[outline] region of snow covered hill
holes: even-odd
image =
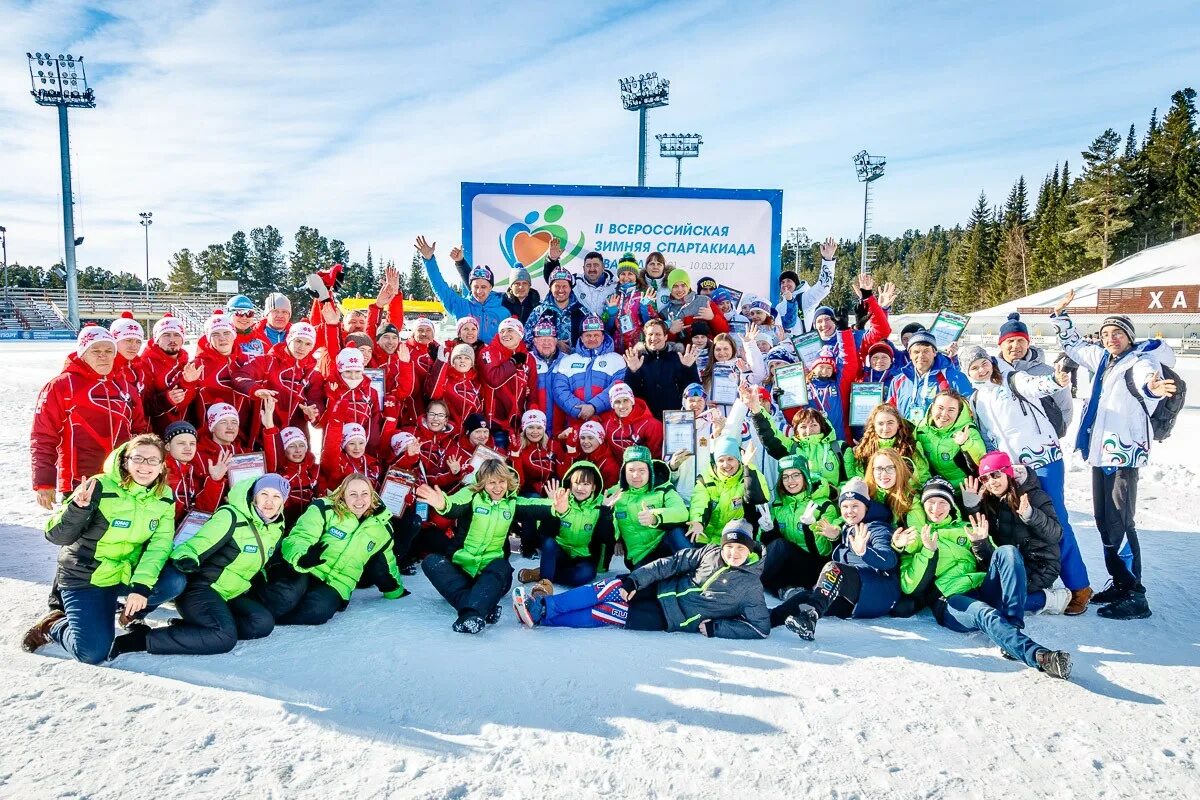
[[[320,629],[284,629],[218,657],[127,656],[103,669],[66,661],[53,646],[32,657],[19,650],[18,635],[43,612],[56,550],[41,537],[45,517],[29,491],[28,432],[36,391],[62,361],[63,347],[30,343],[1,348],[0,466],[10,478],[0,486],[0,683],[0,797],[372,798],[968,798],[1179,798],[1200,796],[1200,512],[1200,412],[1191,410],[1142,477],[1140,517],[1153,618],[1137,622],[1033,616],[1027,628],[1037,640],[1075,653],[1075,675],[1065,684],[1003,659],[983,636],[949,634],[928,617],[866,622],[824,621],[811,645],[782,630],[763,642],[726,642],[694,636],[614,631],[524,630],[510,615],[477,638],[451,632],[452,612],[420,576],[409,580],[412,597],[389,603],[370,590],[357,592],[348,610]],[[1074,461],[1067,481],[1071,516],[1097,587],[1104,585],[1098,536],[1091,522],[1089,474]]]

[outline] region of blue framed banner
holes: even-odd
[[[652,251],[662,252],[667,264],[687,270],[694,286],[702,276],[762,298],[777,300],[782,217],[782,190],[752,189],[652,188],[616,186],[462,183],[463,254],[472,265],[485,264],[493,268],[499,286],[507,285],[509,274],[519,263],[529,269],[535,286],[544,290],[543,268],[551,240],[558,237],[564,249],[562,264],[573,272],[580,272],[584,254],[598,250],[612,268],[624,253],[632,253],[641,265]]]

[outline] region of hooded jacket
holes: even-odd
[[[841,538],[833,549],[831,561],[855,568],[862,583],[861,593],[853,611],[853,618],[868,618],[882,616],[890,610],[900,596],[900,590],[897,572],[899,557],[891,546],[891,513],[885,505],[872,500],[868,505],[864,520],[869,532],[869,540],[864,554],[860,556],[851,548],[850,539],[856,526],[843,524]]]
[[[761,580],[763,564],[760,552],[755,547],[745,563],[738,567],[731,567],[723,560],[721,547],[716,544],[682,551],[670,556],[656,560],[632,572],[629,576],[639,590],[653,590],[662,609],[669,632],[683,631],[698,632],[700,621],[711,620],[711,636],[730,639],[763,639],[770,635],[770,616],[765,602]]]
[[[167,353],[150,341],[143,347],[142,358],[146,375],[146,384],[143,391],[143,407],[149,428],[161,437],[169,424],[184,419],[189,405],[193,402],[195,389],[185,390],[185,395],[178,404],[172,403],[168,395],[172,389],[182,388],[182,369],[188,362],[188,355],[182,347],[174,356]]]
[[[805,489],[795,494],[786,495],[781,478],[777,483],[773,501],[770,506],[776,534],[796,546],[813,555],[829,556],[832,552],[833,542],[825,536],[816,534],[811,526],[801,522],[801,518],[810,504],[815,504],[815,521],[824,520],[836,525],[839,515],[836,488],[820,480],[814,481],[804,466],[798,466],[804,477]]]
[[[1016,372],[1049,379],[1055,390],[1049,394],[1060,413],[1064,426],[1069,426],[1074,414],[1074,406],[1070,386],[1063,387],[1054,382],[1055,368],[1045,360],[1045,350],[1031,346],[1023,357],[1011,363],[1006,361],[1001,357],[996,359],[995,366],[1000,371],[1002,379],[1006,380],[1009,372]]]
[[[165,465],[168,476],[168,484],[171,488],[175,499],[175,520],[177,525],[189,511],[195,510],[210,514],[219,507],[227,485],[227,480],[212,480],[208,472],[208,466],[201,457],[198,448],[195,455],[190,462],[181,462],[168,454]],[[268,471],[273,471],[268,462],[267,467]]]
[[[595,450],[590,453],[584,453],[578,442],[578,435],[573,430],[568,435],[567,440],[566,457],[570,466],[582,462],[589,462],[597,468],[603,477],[603,487],[607,489],[614,486],[618,483],[620,475],[621,461],[614,456],[607,440],[601,441]]]
[[[816,282],[811,286],[805,281],[801,281],[793,293],[793,298],[790,303],[781,297],[775,308],[775,318],[783,323],[789,336],[801,334],[811,329],[812,315],[832,289],[833,284],[836,261],[822,258],[821,266]]]
[[[615,276],[611,270],[607,269],[602,272],[598,282],[594,284],[588,281],[583,272],[576,275],[573,287],[573,292],[587,312],[602,317],[605,311],[607,299],[616,291],[618,284]],[[556,268],[547,262],[547,276]]]
[[[250,587],[251,581],[263,572],[283,534],[284,524],[282,514],[269,522],[264,521],[254,508],[253,491],[255,478],[246,478],[232,487],[227,502],[216,511],[193,536],[182,542],[171,551],[171,560],[176,563],[194,562],[199,568],[189,574],[189,579],[211,587],[224,601],[243,595]]]
[[[469,316],[479,320],[481,341],[488,342],[495,338],[500,321],[512,315],[504,304],[504,295],[495,291],[490,292],[485,301],[481,303],[470,294],[469,285],[464,285],[462,294],[451,288],[442,275],[435,258],[423,260],[426,274],[435,293],[450,315],[460,319]]]
[[[640,342],[644,323],[657,316],[653,301],[648,299],[636,283],[625,285],[618,283],[606,302],[603,314],[607,331],[614,339],[616,352],[623,353]]]
[[[589,313],[576,296],[573,291],[569,296],[566,307],[562,309],[552,295],[548,294],[546,298],[532,310],[526,323],[524,339],[526,346],[530,351],[534,350],[533,333],[537,323],[543,321],[548,321],[555,326],[557,338],[560,342],[569,343],[576,342],[581,334],[582,323]]]
[[[975,590],[983,583],[994,547],[989,538],[973,543],[968,535],[968,527],[961,519],[957,507],[952,506],[950,514],[942,522],[932,523],[926,522],[937,536],[937,550],[932,551],[925,547],[918,536],[910,548],[900,554],[899,577],[902,593],[930,600],[931,584],[942,597],[949,597]]]
[[[349,600],[370,560],[384,558],[390,581],[379,588],[387,599],[400,598],[405,592],[392,550],[391,512],[381,505],[369,510],[361,519],[348,512],[339,512],[327,498],[319,498],[301,515],[280,546],[282,557],[298,571],[307,573],[334,589],[345,602]],[[318,542],[325,545],[322,561],[312,567],[300,567],[297,562]]]
[[[196,363],[204,369],[198,380],[192,383],[182,382],[183,388],[194,390],[195,397],[189,418],[201,434],[207,430],[207,411],[210,406],[221,402],[230,404],[237,410],[242,421],[242,435],[239,440],[245,442],[243,438],[247,430],[245,423],[249,414],[249,397],[238,390],[234,380],[238,372],[251,358],[235,344],[228,355],[223,355],[211,347],[206,340],[201,340],[197,345]]]
[[[633,408],[625,418],[618,417],[615,411],[609,412],[604,421],[606,442],[610,444],[612,451],[618,460],[622,458],[625,450],[631,446],[642,445],[648,448],[652,454],[662,453],[664,432],[662,422],[653,416],[644,400],[635,397]]]
[[[300,410],[300,405],[315,405],[319,410],[323,410],[325,399],[325,380],[317,368],[316,360],[311,353],[302,359],[298,359],[287,350],[286,343],[273,346],[263,357],[253,359],[241,365],[234,373],[233,384],[237,391],[251,399],[253,413],[250,420],[253,429],[248,441],[258,441],[261,424],[260,414],[261,401],[253,397],[255,391],[264,389],[276,392],[275,420],[283,427],[294,426],[306,430],[308,420]]]
[[[555,509],[554,516],[558,519],[559,527],[555,540],[571,558],[589,558],[595,555],[600,569],[606,568],[614,546],[613,510],[604,506],[603,478],[598,468],[588,461],[580,460],[570,467],[563,476],[563,486],[569,488],[572,477],[576,472],[591,472],[596,482],[597,492],[591,499],[581,502],[575,499],[573,494],[569,496],[567,513],[559,514]]]
[[[506,431],[510,437],[519,435],[521,427],[520,422],[522,414],[534,404],[538,396],[538,367],[523,342],[518,342],[516,350],[510,350],[497,338],[479,352],[477,367],[481,378],[482,412],[492,424]]]
[[[557,377],[555,369],[564,356],[556,350],[549,359],[541,356],[533,347],[528,350],[536,372],[537,387],[532,393],[528,408],[535,408],[544,412],[547,418],[547,435],[553,438],[564,429],[566,422],[564,412],[556,405],[554,387]]]
[[[915,436],[918,446],[923,452],[932,473],[948,480],[957,491],[967,475],[976,473],[976,467],[988,450],[976,426],[968,403],[962,402],[958,417],[949,427],[940,429],[935,427],[932,418],[932,406],[926,414],[923,423],[916,427]],[[968,430],[968,439],[964,445],[959,446],[953,437],[963,430]]]
[[[474,366],[465,373],[457,371],[449,362],[443,362],[429,396],[429,400],[442,400],[446,403],[450,420],[461,426],[469,415],[483,412],[483,401],[481,397],[481,382]]]
[[[301,462],[294,462],[287,458],[284,447],[280,439],[280,429],[273,427],[264,429],[262,433],[265,467],[267,472],[276,473],[287,479],[290,487],[289,494],[285,503],[285,517],[289,523],[293,522],[315,497],[319,478],[319,468],[310,449]]]
[[[1014,370],[1003,383],[997,384],[987,381],[971,381],[975,391],[969,400],[977,417],[980,430],[991,450],[999,450],[1007,453],[1014,463],[1020,463],[1037,470],[1062,459],[1061,445],[1054,429],[1046,415],[1039,400],[1060,388],[1052,378]]]
[[[1002,500],[984,505],[982,496],[963,490],[964,511],[968,516],[984,511],[987,515],[991,540],[997,545],[1013,545],[1019,550],[1026,567],[1028,592],[1034,592],[1049,588],[1059,576],[1061,568],[1060,557],[1061,526],[1052,500],[1041,487],[1037,474],[1022,465],[1015,465],[1012,480],[1018,495],[1028,495],[1030,504],[1030,518],[1025,521]]]
[[[452,562],[474,579],[487,565],[500,558],[507,559],[509,552],[508,538],[515,519],[548,520],[552,518],[552,508],[549,500],[521,498],[514,491],[495,501],[482,487],[473,486],[464,488],[446,498],[446,504],[441,508],[430,508],[434,512],[455,522],[455,533],[448,547]]]
[[[690,340],[690,327],[701,309],[707,306],[711,310],[713,317],[709,324],[712,330],[711,336],[721,333],[729,333],[729,326],[721,309],[707,297],[690,290],[682,300],[675,299],[669,290],[658,296],[655,312],[670,327],[675,321],[681,321],[685,329],[679,334],[671,334],[673,340],[685,342]]]
[[[378,394],[365,376],[354,388],[347,387],[338,376],[338,380],[326,382],[326,406],[318,424],[323,430],[322,448],[319,461],[322,465],[335,460],[342,449],[342,437],[344,425],[357,422],[366,431],[368,452],[372,452],[378,444],[383,420]]]
[[[906,463],[912,476],[910,483],[914,491],[918,491],[930,477],[930,467],[922,447],[917,443],[916,448],[910,456],[902,456]],[[865,463],[860,464],[853,448],[847,447],[843,454],[843,466],[847,477],[865,477]],[[877,439],[878,449],[894,450],[896,439],[894,437],[889,439]]]
[[[684,523],[688,517],[688,509],[683,500],[670,484],[670,471],[668,465],[656,459],[650,466],[650,478],[646,486],[636,489],[630,488],[622,468],[617,487],[609,489],[607,495],[620,490],[621,496],[613,508],[615,536],[624,542],[628,561],[634,564],[641,562],[657,548],[667,528]],[[637,519],[644,503],[649,510],[655,511],[656,525],[643,526]]]
[[[756,530],[760,528],[763,513],[767,508],[770,496],[766,482],[761,474],[751,466],[740,464],[737,471],[731,476],[726,476],[718,472],[715,467],[705,470],[698,479],[690,500],[689,522],[702,524],[707,544],[719,544],[722,531],[728,522],[738,519],[746,519]]]
[[[556,405],[572,420],[578,420],[581,407],[585,404],[591,404],[598,416],[612,409],[608,393],[612,384],[622,379],[626,371],[625,360],[613,351],[613,340],[606,335],[601,345],[594,349],[584,347],[581,339],[577,342],[574,353],[566,355],[559,361],[555,370],[554,389]]]
[[[126,450],[126,444],[121,444],[113,450],[105,461],[87,508],[81,508],[68,497],[62,507],[46,522],[46,540],[60,547],[56,583],[66,588],[129,586],[132,591],[148,597],[170,553],[174,534],[174,500],[171,490],[165,485],[156,490],[133,483],[128,488],[121,484],[119,464]]]
[[[847,476],[843,462],[843,455],[847,448],[834,429],[824,434],[818,433],[803,437],[787,436],[781,432],[764,408],[751,416],[752,422],[768,455],[778,460],[790,455],[804,455],[814,479],[839,487]]]

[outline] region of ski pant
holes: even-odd
[[[667,631],[667,624],[665,616],[656,596],[656,584],[638,590],[631,601],[625,602],[620,600],[618,590],[620,586],[620,579],[610,579],[580,586],[563,593],[544,597],[546,613],[540,624],[546,626],[585,628],[612,626],[648,631]]]
[[[846,618],[853,616],[855,608],[864,595],[864,583],[855,567],[827,561],[813,589],[803,589],[796,592],[770,611],[771,627],[777,627],[783,624],[787,617],[796,613],[802,605],[808,605],[815,609],[819,617],[831,616]]]
[[[115,620],[119,598],[129,592],[129,587],[119,585],[108,587],[59,588],[66,617],[53,625],[49,633],[73,659],[97,666],[108,659],[116,635]],[[168,563],[163,568],[147,600],[146,608],[134,616],[140,620],[162,604],[178,596],[186,586],[187,578]]]
[[[260,603],[244,594],[228,600],[223,599],[208,583],[190,581],[184,591],[176,598],[176,608],[184,622],[152,630],[147,636],[147,652],[160,655],[204,655],[230,652],[238,641],[262,638],[270,634],[276,624],[273,615]]]
[[[515,521],[515,528],[521,543],[521,554],[526,557],[531,557],[538,552],[543,542],[551,539],[557,535],[558,523],[556,519],[537,520],[531,519],[520,519]],[[544,499],[544,496],[533,492],[524,492],[520,496],[531,499]]]
[[[575,587],[592,582],[597,574],[597,559],[591,556],[575,557],[565,551],[555,538],[548,538],[542,543],[540,557],[540,577],[565,586]]]
[[[297,578],[289,588],[295,595],[295,605],[276,616],[276,623],[280,625],[320,625],[326,623],[337,613],[345,608],[348,604],[335,589],[313,575],[298,573]]]
[[[626,554],[625,561],[626,567],[630,572],[660,558],[669,557],[682,550],[689,550],[696,546],[686,535],[685,530],[681,525],[667,530],[656,548],[638,562],[632,563]]]
[[[490,562],[473,578],[445,555],[435,554],[425,558],[421,565],[423,572],[434,587],[455,609],[460,615],[471,614],[486,616],[509,590],[512,584],[513,570],[507,558],[499,557]]]
[[[1042,647],[1023,633],[1026,599],[1026,575],[1023,561],[1018,549],[1010,545],[997,547],[993,554],[983,584],[970,592],[953,596],[935,604],[935,616],[943,627],[959,632],[982,631],[1010,656],[1032,667],[1037,667],[1035,654]]]
[[[828,561],[828,555],[813,554],[783,537],[769,543],[764,556],[761,580],[764,590],[775,593],[787,587],[812,587],[819,577],[822,568]]]
[[[1142,570],[1140,549],[1135,523],[1138,469],[1131,467],[1092,467],[1092,485],[1094,517],[1102,540],[1105,564],[1115,587],[1124,590],[1142,590]],[[1128,546],[1129,558],[1125,558],[1121,549]]]
[[[1062,528],[1062,537],[1060,543],[1060,577],[1065,587],[1073,591],[1089,586],[1090,580],[1078,546],[1075,534],[1069,522],[1069,513],[1065,505],[1065,462],[1060,459],[1046,466],[1036,470],[1043,487],[1052,500],[1057,516]]]

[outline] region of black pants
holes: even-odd
[[[809,587],[814,586],[824,565],[828,563],[829,557],[811,553],[785,539],[781,538],[770,543],[767,547],[763,562],[761,581],[765,590],[773,593],[787,587]]]
[[[269,610],[256,600],[244,595],[226,601],[207,583],[189,581],[187,587],[175,600],[176,608],[183,622],[154,629],[147,635],[147,652],[165,655],[189,654],[194,655],[216,654],[229,652],[239,640],[263,638],[272,632],[276,621]]]
[[[287,588],[290,597],[295,599],[294,605],[288,609],[280,608],[281,613],[275,617],[278,625],[321,625],[328,621],[338,612],[344,609],[347,604],[336,590],[317,578],[307,574],[297,573],[297,578],[293,580]]]
[[[828,582],[824,577],[829,571],[819,577],[819,581],[814,589],[804,590],[795,593],[770,611],[771,627],[777,627],[783,624],[787,617],[796,613],[801,605],[807,604],[815,609],[819,617],[832,616],[846,619],[852,615],[861,591],[861,580],[855,568],[837,564],[836,579]]]
[[[1101,536],[1106,567],[1112,579],[1114,587],[1125,590],[1142,588],[1141,577],[1142,572],[1140,549],[1135,523],[1138,473],[1138,468],[1126,467],[1107,470],[1093,466],[1092,473],[1094,518]],[[1133,561],[1129,564],[1119,554],[1127,540]]]
[[[422,562],[422,570],[435,589],[453,606],[460,616],[471,614],[486,616],[511,588],[513,576],[513,570],[506,557],[497,558],[487,565],[473,578],[444,555],[437,554],[426,557]]]
[[[625,625],[626,629],[645,631],[667,631],[667,623],[663,610],[656,596],[657,584],[653,584],[637,592],[632,601],[628,603],[628,614]]]

